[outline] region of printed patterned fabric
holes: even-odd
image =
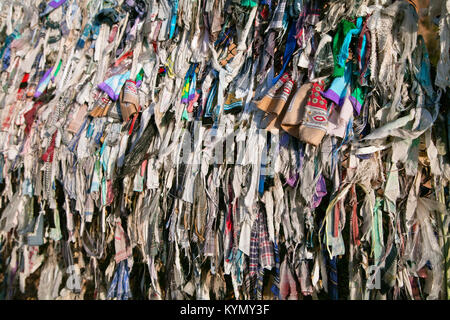
[[[321,129],[326,132],[328,123],[327,118],[327,101],[321,96],[321,92],[324,87],[324,83],[323,81],[313,84],[309,98],[307,104],[305,108],[305,116],[303,120],[303,125],[307,127]]]

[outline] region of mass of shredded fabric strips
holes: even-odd
[[[449,199],[450,83],[450,0],[397,0],[59,0],[1,0],[0,9],[0,299],[148,299],[157,300],[190,299],[339,300],[409,300],[448,299],[450,295],[450,232]]]

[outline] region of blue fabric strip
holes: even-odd
[[[295,50],[296,46],[296,41],[295,37],[296,31],[296,26],[294,22],[291,26],[288,36],[286,44],[285,51],[283,58],[284,63],[282,68],[280,72],[277,77],[274,78],[272,82],[273,85],[279,80],[284,73],[285,70]]]

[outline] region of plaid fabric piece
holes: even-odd
[[[286,11],[286,5],[287,1],[285,0],[281,0],[276,8],[272,19],[268,29],[283,29],[284,27],[284,19]]]
[[[254,294],[253,296],[254,291],[253,288],[255,287],[254,282],[255,284],[256,277],[250,277],[248,273],[244,273],[243,276],[244,296],[245,296],[244,299],[254,299]],[[247,295],[248,293],[248,296],[245,295]]]
[[[273,245],[269,238],[265,217],[263,213],[259,211],[257,218],[253,224],[250,237],[249,273],[249,287],[252,299],[262,299],[263,285],[264,269],[273,267],[275,264],[273,249]]]
[[[129,282],[129,278],[128,261],[123,259],[119,264],[117,268],[110,286],[107,297],[110,299],[116,298],[119,300],[127,300],[133,297],[130,290]]]
[[[259,216],[256,221],[253,224],[250,237],[250,245],[249,266],[249,276],[253,278],[256,274],[258,270],[259,260],[259,240],[258,236],[259,228]]]
[[[262,300],[263,296],[263,285],[264,275],[265,269],[261,268],[260,268],[254,276],[248,276],[248,287],[250,295],[250,299],[255,300]]]
[[[264,214],[260,212],[259,217],[259,249],[260,263],[263,268],[270,268],[275,265],[273,249],[273,245],[269,238],[268,230],[267,225],[266,219]]]
[[[306,8],[306,10],[303,10],[301,14],[304,14],[307,23],[311,25],[316,25],[319,21],[320,14],[321,12],[321,8],[319,3],[315,1],[312,1]]]
[[[250,241],[249,274],[251,276],[255,275],[260,268],[272,268],[275,264],[273,248],[273,244],[269,239],[269,235],[267,229],[267,224],[263,213],[259,212],[257,218],[252,227]]]

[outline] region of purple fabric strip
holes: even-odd
[[[58,1],[54,0],[52,1],[48,4],[48,5],[55,9],[57,8],[66,2],[68,0],[60,0]]]
[[[299,175],[297,172],[296,174],[287,179],[287,181],[286,181],[289,186],[294,187],[296,184],[298,180],[299,176]]]
[[[321,93],[323,97],[334,102],[335,104],[340,105],[341,105],[340,103],[341,97],[335,92],[331,89],[329,89],[325,92],[322,91]]]
[[[188,97],[188,100],[189,102],[193,100],[195,97],[195,93],[192,94],[191,93]]]
[[[104,82],[103,82],[98,85],[98,88],[107,93],[110,98],[114,101],[118,100],[119,99],[119,95],[116,95],[113,89]]]
[[[53,65],[50,69],[49,68],[39,82],[36,88],[36,93],[35,91],[34,97],[37,98],[43,93],[37,90],[39,89],[39,88],[42,83],[46,81],[46,80],[49,76],[53,69]]]
[[[313,197],[312,209],[313,209],[317,208],[320,204],[323,197],[327,194],[326,185],[325,181],[322,175],[321,175],[317,183],[316,187],[316,191]]]
[[[361,110],[362,106],[356,98],[352,96],[350,96],[349,99],[351,102],[356,113],[356,115],[359,115]]]
[[[359,155],[355,155],[360,159],[366,160],[372,157],[372,154],[361,154]]]

